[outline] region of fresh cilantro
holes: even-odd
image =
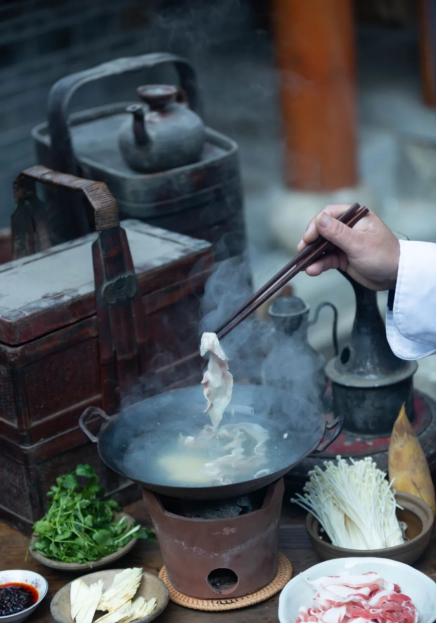
[[[114,499],[107,499],[94,469],[89,464],[79,464],[73,472],[58,477],[48,493],[51,503],[46,515],[34,524],[33,529],[36,539],[32,547],[50,559],[73,563],[84,563],[97,560],[114,552],[128,543],[133,537],[146,539],[152,536],[152,532],[136,523],[132,524],[126,517],[115,518],[115,514],[120,507]]]

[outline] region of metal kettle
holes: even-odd
[[[337,351],[337,310],[333,305],[327,302],[322,303],[317,307],[312,319],[309,318],[310,309],[302,299],[296,296],[279,296],[273,301],[268,310],[268,314],[275,328],[275,332],[272,338],[272,348],[263,363],[262,372],[263,382],[270,386],[290,389],[314,403],[323,404],[326,382],[324,371],[325,363],[325,358],[312,347],[308,341],[308,328],[317,322],[321,310],[326,307],[330,307],[334,313],[332,333],[335,354]]]
[[[346,430],[367,435],[377,435],[389,434],[402,404],[406,402],[407,412],[413,417],[413,376],[417,369],[417,363],[413,361],[404,361],[395,356],[391,350],[386,337],[385,326],[377,305],[376,293],[360,285],[346,274],[342,273],[351,284],[354,290],[356,302],[356,311],[351,335],[339,354],[328,362],[325,371],[332,384],[333,411],[335,415],[344,415],[344,426]]]
[[[184,103],[180,101],[180,92],[176,87],[169,85],[147,85],[138,87],[137,94],[144,104],[138,104],[130,105],[126,110],[133,116],[123,123],[120,129],[118,139],[121,154],[129,166],[136,171],[150,173],[162,171],[194,163],[200,159],[206,136],[205,126],[199,116]]]

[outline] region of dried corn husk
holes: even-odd
[[[414,432],[403,405],[397,419],[394,424],[390,441],[388,458],[389,468],[389,477],[393,484],[394,489],[398,492],[404,492],[417,496],[429,505],[435,514],[436,509],[435,502],[435,492],[428,464],[422,448]]]

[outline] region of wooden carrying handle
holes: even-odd
[[[54,171],[44,166],[37,165],[21,172],[16,179],[14,185],[14,193],[17,204],[16,209],[11,218],[13,257],[17,258],[41,251],[51,246],[50,234],[45,211],[42,202],[38,199],[36,187],[37,183],[54,188],[64,188],[84,195],[94,213],[95,230],[101,231],[119,226],[118,210],[116,202],[105,183],[79,178],[75,176]]]
[[[143,308],[126,233],[119,223],[117,204],[105,183],[87,180],[68,174],[53,171],[43,166],[35,166],[22,172],[15,181],[15,195],[18,205],[12,219],[14,257],[20,257],[50,247],[47,223],[43,206],[37,196],[36,189],[37,183],[84,194],[94,213],[95,227],[99,235],[92,245],[92,254],[96,299],[96,309],[99,337],[99,353],[102,394],[102,405],[108,413],[113,413],[118,407],[121,394],[126,394],[143,373],[146,359],[145,344],[146,340]]]

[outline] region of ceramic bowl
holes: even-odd
[[[410,564],[418,560],[428,546],[431,536],[434,519],[433,513],[429,506],[420,499],[410,494],[398,493],[395,498],[402,508],[397,510],[397,517],[407,525],[406,532],[407,541],[400,545],[383,549],[359,550],[344,548],[333,545],[321,531],[319,522],[311,513],[306,516],[306,528],[314,548],[320,558],[325,560],[341,557],[383,557]]]
[[[15,582],[21,582],[32,586],[38,591],[38,599],[34,604],[29,607],[11,615],[5,616],[0,616],[0,623],[13,622],[22,622],[28,618],[31,613],[35,611],[35,610],[46,596],[48,589],[48,584],[45,578],[38,573],[28,570],[7,570],[3,571],[0,571],[0,584]]]
[[[435,621],[436,584],[430,578],[409,565],[388,559],[372,557],[349,558],[334,559],[322,562],[301,573],[286,584],[279,597],[279,623],[295,623],[300,606],[310,607],[315,592],[307,582],[325,576],[335,576],[343,573],[358,574],[369,572],[375,572],[381,574],[384,579],[397,583],[400,587],[412,600],[418,612],[418,622],[427,623]]]
[[[156,576],[150,573],[143,572],[143,578],[135,597],[141,596],[147,600],[153,597],[158,601],[154,611],[145,619],[140,621],[146,622],[150,622],[156,619],[160,615],[167,605],[169,599],[167,589],[162,581]],[[61,588],[54,596],[50,605],[50,609],[52,617],[55,622],[69,623],[74,621],[71,617],[70,595],[71,582]],[[80,577],[85,583],[89,585],[99,580],[103,580],[103,590],[106,590],[110,585],[115,575],[123,570],[121,569],[111,569],[92,573]]]
[[[47,567],[68,572],[91,570],[100,568],[110,564],[119,559],[129,552],[137,542],[136,538],[133,539],[124,546],[116,551],[98,560],[80,564],[78,563],[68,563],[48,558],[41,553],[33,549],[32,547],[37,538],[35,535],[32,535],[29,545],[29,553],[33,558]],[[117,519],[123,516],[128,519],[130,525],[135,522],[133,517],[125,513],[115,515]]]

